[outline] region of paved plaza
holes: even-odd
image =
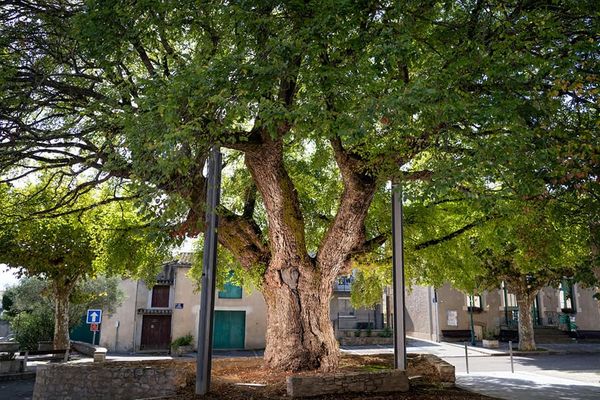
[[[436,355],[455,366],[458,387],[501,399],[529,400],[542,399],[561,399],[595,400],[600,399],[600,344],[540,345],[552,351],[552,354],[539,354],[513,357],[515,373],[511,373],[510,357],[506,356],[506,349],[492,350],[468,346],[469,364],[469,372],[467,375],[464,345],[453,343],[438,343],[410,338],[407,342],[407,352],[412,353],[426,353]],[[31,398],[34,383],[32,379],[22,381],[0,382],[0,400],[26,400]],[[393,347],[389,345],[376,345],[374,346],[342,346],[342,352],[359,355],[393,353]],[[133,355],[115,354],[107,356],[108,360],[121,361],[140,361],[148,359],[169,359],[169,356],[137,354]],[[214,357],[262,357],[262,351],[216,351]],[[73,362],[89,362],[88,358],[81,358]]]

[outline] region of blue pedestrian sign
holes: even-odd
[[[88,309],[87,312],[86,324],[97,324],[101,323],[102,315],[102,310],[96,309]]]

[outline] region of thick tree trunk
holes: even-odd
[[[54,290],[55,310],[54,317],[55,325],[54,329],[53,346],[54,349],[68,349],[70,345],[69,330],[69,298],[71,290],[70,288],[66,288],[58,285],[54,285]]]
[[[292,266],[279,270],[271,269],[266,279],[263,292],[266,300],[268,311],[265,358],[268,365],[272,368],[293,371],[316,369],[324,371],[332,371],[338,366],[338,346],[329,316],[329,303],[332,292],[332,282],[323,282],[312,265]]]
[[[518,297],[517,301],[519,312],[518,328],[519,338],[519,350],[524,351],[531,351],[536,350],[536,346],[534,337],[533,320],[531,310],[535,296],[532,294],[523,294]]]

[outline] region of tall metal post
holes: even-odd
[[[506,284],[504,281],[502,284],[503,288],[504,300],[504,305],[505,323],[508,329],[509,325],[508,306],[508,296]]]
[[[204,243],[203,262],[203,272],[201,282],[200,314],[199,318],[198,339],[196,386],[196,394],[203,395],[209,391],[211,370],[214,299],[217,260],[217,228],[218,222],[216,210],[220,200],[221,164],[222,157],[217,146],[211,148],[208,163],[207,190]]]
[[[406,348],[405,325],[405,293],[404,270],[402,212],[402,196],[401,185],[392,183],[392,224],[393,246],[393,287],[394,309],[394,365],[396,369],[402,370],[406,370]]]
[[[471,340],[471,345],[474,346],[476,345],[476,341],[474,329],[474,320],[473,316],[474,302],[474,294],[470,294],[470,300],[471,306],[469,307],[470,313],[470,320]]]

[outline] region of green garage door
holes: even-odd
[[[213,349],[243,349],[245,341],[245,311],[215,311],[214,318],[213,345]]]

